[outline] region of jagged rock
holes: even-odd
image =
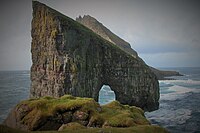
[[[129,54],[111,42],[109,42],[92,31],[79,23],[41,3],[33,1],[32,39],[32,43],[31,50],[32,54],[31,81],[31,97],[51,96],[58,97],[68,94],[75,96],[86,97],[90,97],[98,101],[99,93],[100,90],[103,85],[109,85],[114,92],[115,92],[116,98],[121,104],[135,105],[149,111],[158,109],[159,103],[158,104],[159,96],[159,86],[157,78],[145,63],[137,56]],[[116,43],[114,39],[111,40]]]
[[[77,111],[73,114],[73,118],[72,121],[76,121],[82,125],[87,126],[89,122],[88,120],[89,114],[85,112],[81,111],[77,110],[79,111]]]
[[[71,129],[72,130],[85,129],[86,127],[76,122],[70,122],[72,123],[64,124],[57,130],[60,131],[64,131],[65,129],[69,129],[67,130]]]
[[[72,120],[73,115],[71,111],[67,112],[66,112],[62,114],[63,123],[65,124],[71,122]]]
[[[88,118],[89,114],[85,112],[81,111],[76,111],[73,116],[74,116],[74,120],[86,120]]]

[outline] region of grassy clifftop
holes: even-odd
[[[105,132],[162,132],[167,132],[166,130],[160,127],[150,125],[150,122],[145,118],[143,110],[139,108],[134,106],[124,105],[120,104],[118,101],[114,101],[108,104],[101,106],[91,98],[86,98],[74,97],[70,95],[66,95],[60,98],[44,97],[36,99],[31,99],[23,101],[17,105],[7,118],[4,123],[5,126],[1,125],[0,128],[2,132],[20,132],[20,130],[28,131],[47,132],[57,132],[58,129],[63,132],[96,132],[100,131]]]

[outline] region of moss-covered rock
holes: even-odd
[[[105,117],[103,127],[129,127],[139,125],[148,125],[151,123],[145,118],[144,113],[144,111],[139,108],[134,106],[124,105],[120,104],[118,101],[114,101],[110,103],[102,106],[102,112],[100,113],[103,119]]]
[[[166,129],[162,128],[161,127],[152,125],[153,126],[147,125],[137,126],[126,128],[93,128],[83,128],[80,124],[74,123],[69,123],[69,126],[68,124],[66,129],[65,127],[62,131],[29,131],[24,131],[12,128],[2,125],[0,125],[0,129],[1,133],[169,133]]]
[[[114,101],[108,104],[101,106],[92,98],[86,98],[74,97],[70,95],[66,95],[59,98],[47,97],[43,97],[35,99],[31,99],[20,102],[10,113],[8,117],[4,122],[6,126],[23,130],[29,130],[33,131],[42,130],[80,130],[80,129],[93,127],[94,128],[112,128],[116,127],[117,128],[121,127],[122,128],[144,126],[149,125],[150,127],[150,122],[145,118],[143,110],[139,108],[134,106],[124,105],[120,104],[118,101]]]
[[[72,130],[86,129],[86,127],[76,122],[69,122],[71,123],[64,124],[57,130],[59,131]]]

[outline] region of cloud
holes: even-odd
[[[111,27],[112,30],[125,40],[129,42],[133,48],[140,53],[159,53],[180,52],[184,52],[195,51],[199,50],[200,28],[200,8],[197,6],[200,6],[200,2],[192,0],[193,1],[167,1],[169,2],[163,1],[156,1],[154,0],[150,2],[143,1],[139,2],[132,2],[133,4],[129,3],[126,7],[125,11],[127,12],[127,21],[124,16],[121,16],[119,20],[125,24],[120,24],[116,21],[115,27]],[[123,28],[118,29],[119,25],[123,25]]]
[[[57,10],[70,17],[74,18],[80,15],[89,14],[97,19],[117,35],[130,43],[131,45],[147,63],[153,66],[170,66],[170,62],[173,61],[171,65],[175,66],[175,65],[179,66],[183,65],[188,66],[200,66],[199,61],[200,56],[198,53],[200,50],[200,1],[198,0],[153,0],[149,1],[145,0],[103,0],[61,0],[57,1],[39,0]],[[32,13],[31,4],[32,0],[22,0],[18,1],[12,0],[9,0],[1,2],[0,7],[1,10],[0,15],[1,18],[0,25],[0,70],[9,69],[30,69],[31,61],[31,56],[30,52],[31,40],[30,33]]]
[[[31,45],[30,41],[31,39],[25,35],[21,35],[13,37],[12,38],[5,41],[5,42],[3,43],[8,45],[1,46],[0,53],[0,58],[1,64],[0,66],[1,70],[29,70],[31,65],[31,54],[30,45]]]
[[[196,51],[196,52],[191,51],[192,52],[182,52],[176,53],[178,52],[161,53],[147,54],[140,54],[140,55],[145,62],[149,65],[156,67],[193,67],[200,66],[200,62],[199,57],[200,57],[200,53]]]

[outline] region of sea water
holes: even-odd
[[[160,91],[160,106],[158,110],[151,112],[146,112],[145,114],[147,118],[151,121],[151,123],[159,125],[164,127],[168,129],[170,132],[175,133],[200,133],[200,68],[165,68],[165,70],[173,70],[178,71],[185,76],[182,76],[172,77],[177,80],[165,80],[159,81]]]
[[[166,70],[173,70],[178,71],[185,76],[173,77],[177,80],[165,80],[159,81],[160,89],[160,106],[158,110],[151,112],[146,112],[145,115],[151,122],[153,124],[159,125],[166,128],[173,133],[200,133],[200,68],[163,68]],[[29,95],[30,87],[30,75],[29,71],[5,71],[0,73],[0,124],[5,119],[11,109],[18,103],[22,100],[27,99]],[[102,87],[99,93],[99,100],[100,104],[105,104],[114,100],[115,99],[115,95],[113,91],[106,85]]]
[[[28,98],[29,97],[30,85],[30,75],[29,71],[0,71],[0,122],[1,124],[12,108],[18,103],[22,100],[24,100]]]

